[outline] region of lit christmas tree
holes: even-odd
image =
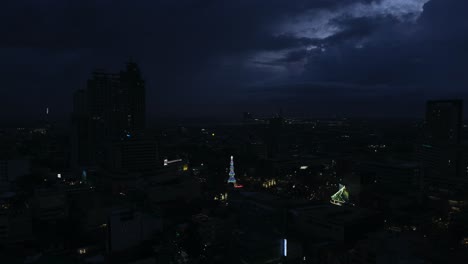
[[[235,185],[233,186],[236,186],[236,182],[234,169],[234,165],[233,156],[231,156],[230,165],[230,169],[228,183],[231,183]]]

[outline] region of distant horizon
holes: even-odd
[[[163,125],[173,126],[174,125],[186,125],[207,124],[214,125],[243,123],[242,112],[237,117],[231,116],[220,117],[214,116],[185,117],[181,116],[177,117],[158,117],[147,120],[147,128],[154,128]],[[302,116],[290,116],[286,114],[282,117],[301,120],[337,120],[360,121],[388,121],[415,122],[424,121],[424,117],[416,118],[418,117],[403,117],[395,116],[391,117],[387,116],[375,117],[350,117],[332,116],[326,117],[310,116],[306,117]],[[0,122],[0,128],[4,129],[9,128],[16,128],[20,127],[29,128],[38,128],[42,126],[45,120],[34,120],[5,120]],[[71,124],[71,120],[66,118],[59,118],[48,120],[53,124],[57,125],[60,127],[65,127]],[[266,115],[258,116],[259,119],[267,119],[275,117],[277,115],[273,114],[269,116]],[[464,118],[464,122],[468,122],[468,118]]]

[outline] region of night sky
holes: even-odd
[[[320,117],[340,116],[351,117],[423,117],[425,100],[436,98],[468,98],[468,0],[462,0],[172,0],[131,1],[125,0],[16,0],[3,2],[0,11],[0,65],[1,69],[0,120],[22,119],[32,120],[40,118],[48,105],[54,118],[66,118],[70,114],[73,91],[84,87],[92,69],[104,69],[117,72],[125,67],[125,63],[130,57],[139,63],[147,83],[147,106],[150,117],[238,117],[244,111],[271,115],[281,107],[286,114]]]

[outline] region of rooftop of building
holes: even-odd
[[[366,162],[365,164],[382,167],[388,167],[400,169],[412,169],[420,167],[420,164],[417,162],[407,161],[403,161],[391,160],[389,161],[376,161]]]
[[[308,200],[300,199],[292,199],[274,195],[269,193],[257,192],[239,191],[235,195],[231,194],[229,198],[232,201],[236,201],[236,203],[250,203],[256,204],[264,208],[269,208],[272,210],[290,209],[295,208],[305,207],[311,205],[317,204],[317,202]]]
[[[340,225],[356,221],[357,220],[366,218],[374,214],[370,211],[362,208],[347,206],[338,206],[330,204],[317,204],[314,205],[292,209],[291,212],[295,215],[300,215],[304,216],[308,218],[321,219],[324,221]]]

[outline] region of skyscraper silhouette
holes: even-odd
[[[427,102],[426,115],[426,127],[425,129],[427,140],[432,143],[441,144],[456,144],[460,143],[463,118],[462,119],[463,105],[462,100],[442,100],[440,101],[431,101]]]
[[[144,129],[146,124],[145,84],[137,64],[133,62],[129,62],[125,71],[120,72],[120,87],[122,95],[121,107],[123,112],[125,123],[124,127],[130,131],[140,131]]]
[[[73,124],[75,132],[72,140],[74,162],[76,167],[100,164],[105,163],[108,156],[108,152],[112,141],[130,137],[135,138],[137,134],[142,133],[145,128],[146,121],[145,84],[138,66],[135,62],[128,62],[125,70],[117,74],[111,73],[100,70],[94,71],[88,82],[85,90],[79,90],[75,95],[74,101]]]
[[[462,186],[462,158],[461,139],[463,103],[461,100],[440,100],[438,101],[428,101],[427,103],[423,142],[418,147],[417,156],[423,168],[425,187],[432,189],[454,189]]]

